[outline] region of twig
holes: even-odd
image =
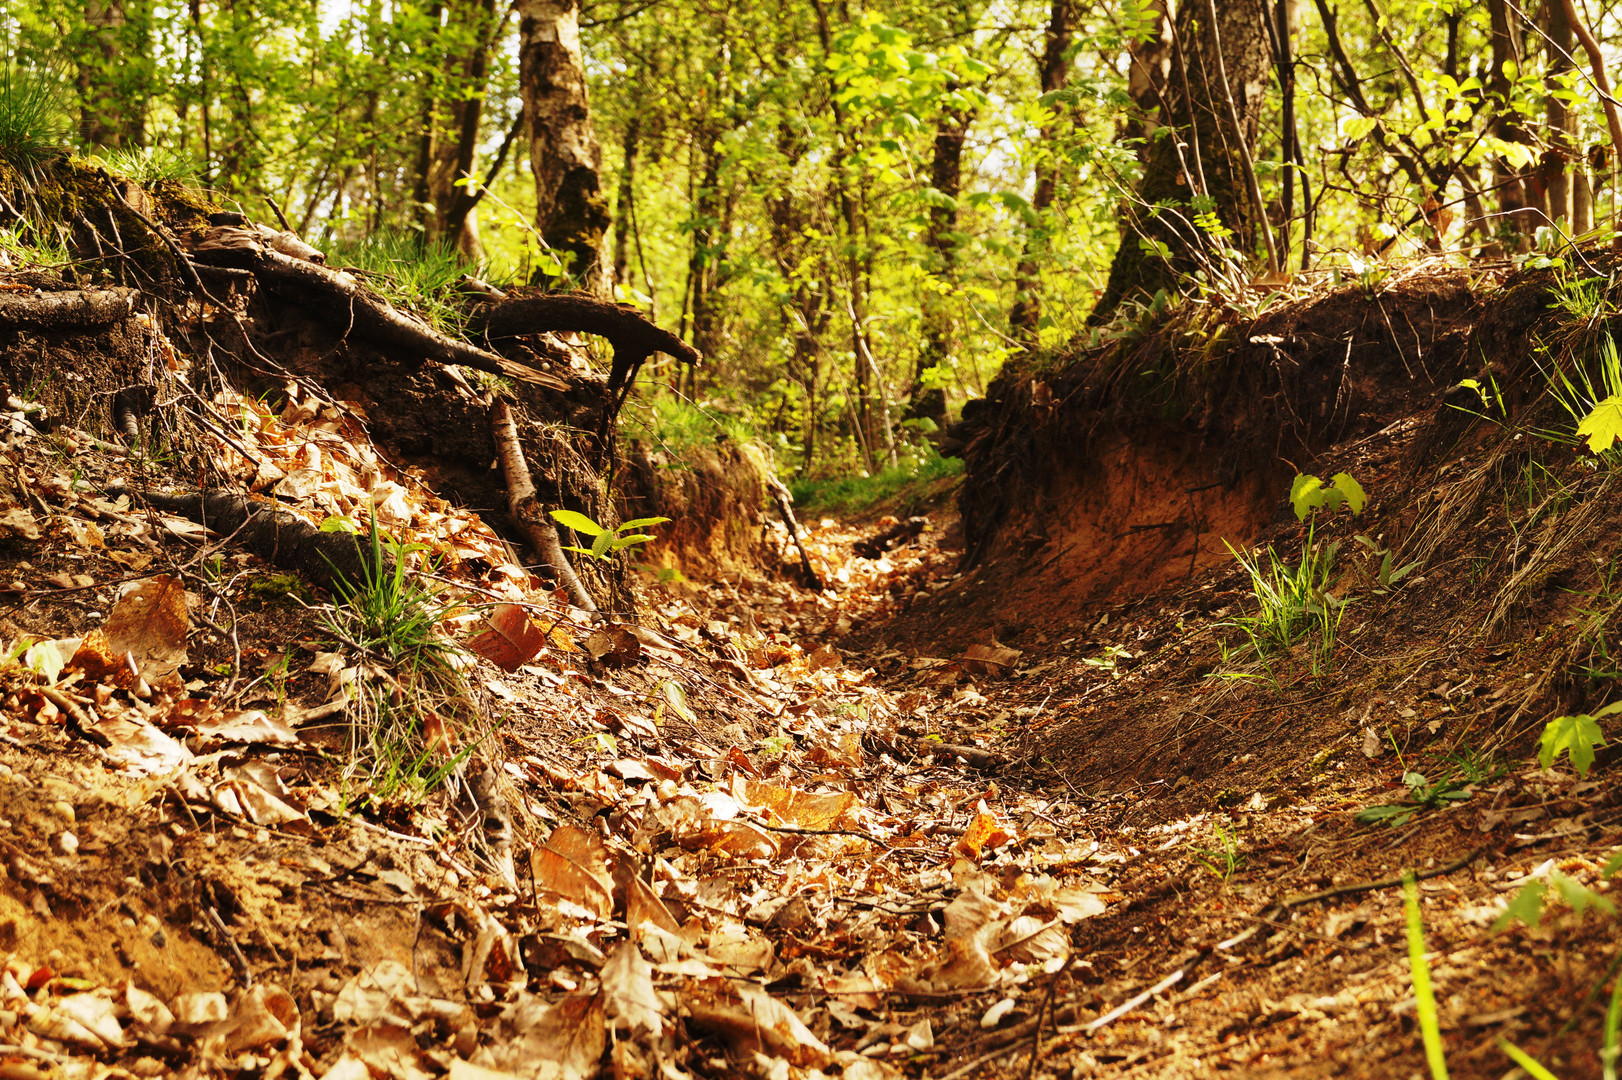
[[[863,831],[834,828],[830,829],[810,829],[787,826],[776,826],[751,818],[744,818],[748,823],[772,832],[800,835],[843,835],[865,840],[881,847],[886,846],[884,840]]]
[[[1153,997],[1174,985],[1183,978],[1184,971],[1179,969],[1153,986],[1106,1013],[1083,1027],[1083,1032],[1090,1035],[1119,1019]]]
[[[240,969],[246,989],[254,986],[254,979],[246,959],[239,946],[214,907],[207,905],[204,909],[215,929],[229,947]]]
[[[1032,1046],[1026,1073],[1026,1080],[1033,1080],[1036,1063],[1039,1057],[1044,1019],[1049,1011],[1059,979],[1068,971],[1068,963],[1052,974],[1036,1018],[1036,1025],[1032,1038]]]

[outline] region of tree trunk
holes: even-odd
[[[1027,232],[1023,251],[1015,271],[1015,298],[1009,317],[1011,328],[1016,339],[1027,347],[1035,346],[1042,310],[1040,288],[1040,257],[1044,254],[1049,242],[1048,214],[1057,196],[1058,163],[1051,146],[1059,123],[1056,119],[1043,127],[1036,161],[1032,205],[1036,223]],[[1069,67],[1065,55],[1070,46],[1075,9],[1073,0],[1052,0],[1040,76],[1042,94],[1048,94],[1063,89],[1067,82]]]
[[[918,354],[907,414],[908,418],[928,418],[938,425],[944,425],[947,411],[944,388],[925,389],[927,374],[935,367],[948,364],[953,350],[954,306],[949,300],[955,288],[955,273],[958,256],[956,234],[959,219],[956,204],[961,188],[962,155],[972,114],[967,108],[944,108],[937,125],[931,169],[931,186],[942,199],[932,205],[927,239],[929,276],[923,281],[921,302],[922,346]]]
[[[1491,20],[1491,70],[1487,85],[1489,94],[1507,103],[1513,94],[1514,79],[1505,69],[1509,64],[1518,72],[1523,69],[1525,60],[1522,48],[1523,31],[1519,13],[1504,0],[1489,0],[1488,6]],[[1529,176],[1502,157],[1494,160],[1494,182],[1500,195],[1500,233],[1518,237],[1520,246],[1528,244],[1532,229],[1541,222],[1541,215],[1526,212],[1540,201],[1526,182]],[[1495,136],[1508,142],[1527,142],[1527,135],[1511,110],[1503,109],[1494,125]]]
[[[537,190],[537,223],[543,240],[567,263],[567,269],[582,290],[605,299],[611,297],[610,269],[601,249],[611,215],[600,189],[601,152],[591,125],[579,36],[578,0],[519,0],[520,30],[520,87],[530,128],[531,162]]]
[[[641,122],[640,112],[633,112],[626,125],[622,145],[622,159],[615,211],[616,222],[613,255],[613,269],[615,280],[620,283],[629,280],[629,244],[634,217],[635,173],[640,146]]]
[[[131,39],[136,29],[128,17],[124,0],[87,0],[84,9],[87,38],[78,67],[77,80],[81,99],[80,136],[91,147],[123,148],[142,145],[144,138],[144,95],[131,83],[129,66],[145,63],[146,58],[131,55]]]
[[[1574,156],[1575,124],[1567,103],[1551,93],[1547,98],[1546,115],[1552,145],[1543,158],[1541,173],[1550,217],[1570,231],[1574,220],[1570,164]],[[1545,27],[1548,62],[1548,89],[1554,91],[1561,88],[1557,76],[1572,69],[1571,52],[1575,44],[1573,32],[1562,2],[1545,2]]]
[[[1214,6],[1220,26],[1211,25],[1208,5],[1195,2],[1180,5],[1173,22],[1173,64],[1163,95],[1162,125],[1172,130],[1151,139],[1138,192],[1123,214],[1123,232],[1106,288],[1088,321],[1094,325],[1107,321],[1124,299],[1177,289],[1179,277],[1223,261],[1220,243],[1205,225],[1217,225],[1234,233],[1230,244],[1242,252],[1251,252],[1259,223],[1245,179],[1245,161],[1256,139],[1271,56],[1266,35],[1267,6],[1260,0],[1231,0]],[[1232,98],[1232,120],[1224,90],[1223,72]],[[1194,218],[1206,211],[1215,216],[1196,226]]]

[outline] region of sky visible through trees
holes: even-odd
[[[609,290],[699,346],[708,362],[689,378],[658,364],[640,414],[673,423],[693,404],[770,442],[782,467],[816,473],[879,468],[928,454],[924,438],[985,387],[1006,357],[1029,346],[1053,350],[1130,332],[1145,310],[1178,301],[1255,307],[1286,284],[1379,274],[1381,262],[1436,251],[1446,258],[1541,259],[1570,237],[1613,227],[1615,142],[1603,62],[1622,44],[1617,8],[1590,0],[1434,4],[1431,0],[1200,0],[1092,5],[1079,0],[736,4],[675,0],[353,0],[70,0],[0,1],[10,58],[0,112],[44,98],[54,141],[146,181],[181,178],[301,235],[340,264],[366,267],[431,294],[466,269],[495,282]]]

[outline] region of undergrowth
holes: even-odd
[[[466,660],[461,648],[438,627],[454,608],[412,581],[407,568],[407,557],[426,548],[421,545],[396,543],[381,532],[374,519],[362,550],[360,580],[352,583],[339,574],[335,589],[338,602],[323,613],[324,629],[340,643],[354,652],[358,668],[350,704],[350,738],[345,769],[346,784],[362,778],[375,798],[417,800],[431,792],[456,770],[488,732],[469,732],[457,750],[456,716],[472,712],[462,707],[468,695],[460,670]]]
[[[912,487],[920,487],[959,477],[963,471],[963,460],[955,457],[943,457],[928,443],[904,454],[897,466],[885,468],[875,475],[856,475],[828,478],[800,478],[789,484],[796,506],[808,512],[840,511],[847,513],[860,512],[892,498]]]

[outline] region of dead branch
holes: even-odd
[[[862,558],[876,559],[886,552],[907,542],[921,534],[928,524],[928,517],[915,516],[870,536],[857,541],[853,545],[853,553]]]
[[[0,293],[0,329],[69,331],[99,328],[125,320],[133,314],[138,293],[134,289],[115,288],[26,293]]]
[[[813,567],[802,541],[799,527],[791,507],[792,496],[787,487],[774,475],[768,473],[766,479],[768,488],[786,525],[791,539],[799,553],[803,570],[811,587],[818,593],[825,591],[825,585]]]
[[[217,229],[195,247],[192,257],[202,264],[252,271],[265,289],[300,304],[328,323],[398,351],[443,364],[464,366],[541,385],[561,393],[571,388],[566,380],[522,365],[439,333],[422,321],[399,310],[367,291],[354,276],[268,248],[251,229]]]
[[[576,606],[596,613],[596,605],[566,558],[556,527],[538,502],[535,486],[526,462],[510,406],[499,399],[491,408],[492,428],[508,489],[510,516],[537,554],[549,567],[567,591]]]

